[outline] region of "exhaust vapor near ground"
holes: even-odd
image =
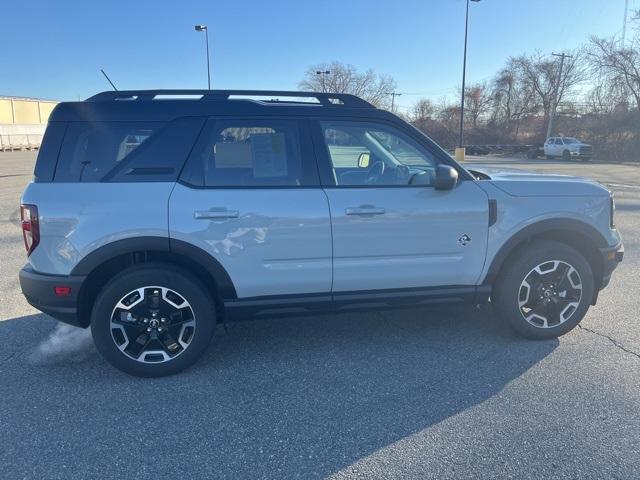
[[[93,350],[91,335],[89,329],[84,329],[61,323],[56,326],[47,339],[40,343],[34,350],[29,357],[30,362],[34,364],[44,364],[61,362],[80,361],[84,360],[90,355]]]

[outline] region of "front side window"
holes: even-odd
[[[337,122],[321,122],[321,128],[337,185],[348,186],[361,186],[365,185],[380,186],[411,185],[417,175],[429,175],[430,182],[419,182],[423,185],[433,184],[436,162],[432,154],[403,133],[393,127],[382,124],[363,122],[335,121]]]
[[[194,184],[213,187],[225,187],[300,186],[304,184],[298,127],[297,122],[286,120],[220,120],[210,122],[193,154],[193,168],[189,182]]]

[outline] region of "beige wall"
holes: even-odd
[[[50,114],[57,102],[22,99],[4,98],[0,98],[0,124],[46,124]]]
[[[39,102],[40,112],[40,123],[47,123],[49,117],[53,109],[57,104],[58,103],[52,102],[41,102],[43,101]]]
[[[0,124],[12,124],[13,122],[12,104],[11,100],[7,99],[0,99]]]

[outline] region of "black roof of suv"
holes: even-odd
[[[326,115],[329,108],[332,116],[344,116],[388,118],[397,121],[397,117],[389,112],[378,109],[359,97],[348,94],[284,91],[238,90],[132,90],[128,91],[108,91],[97,94],[82,102],[62,102],[52,112],[50,122],[127,120],[166,121],[185,116],[220,115],[302,115],[308,116]]]

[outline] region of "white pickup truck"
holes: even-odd
[[[575,138],[571,137],[549,137],[544,144],[544,153],[547,159],[551,159],[557,157],[562,157],[563,160],[567,161],[573,158],[577,158],[587,162],[592,156],[593,150],[591,145],[586,144]]]

